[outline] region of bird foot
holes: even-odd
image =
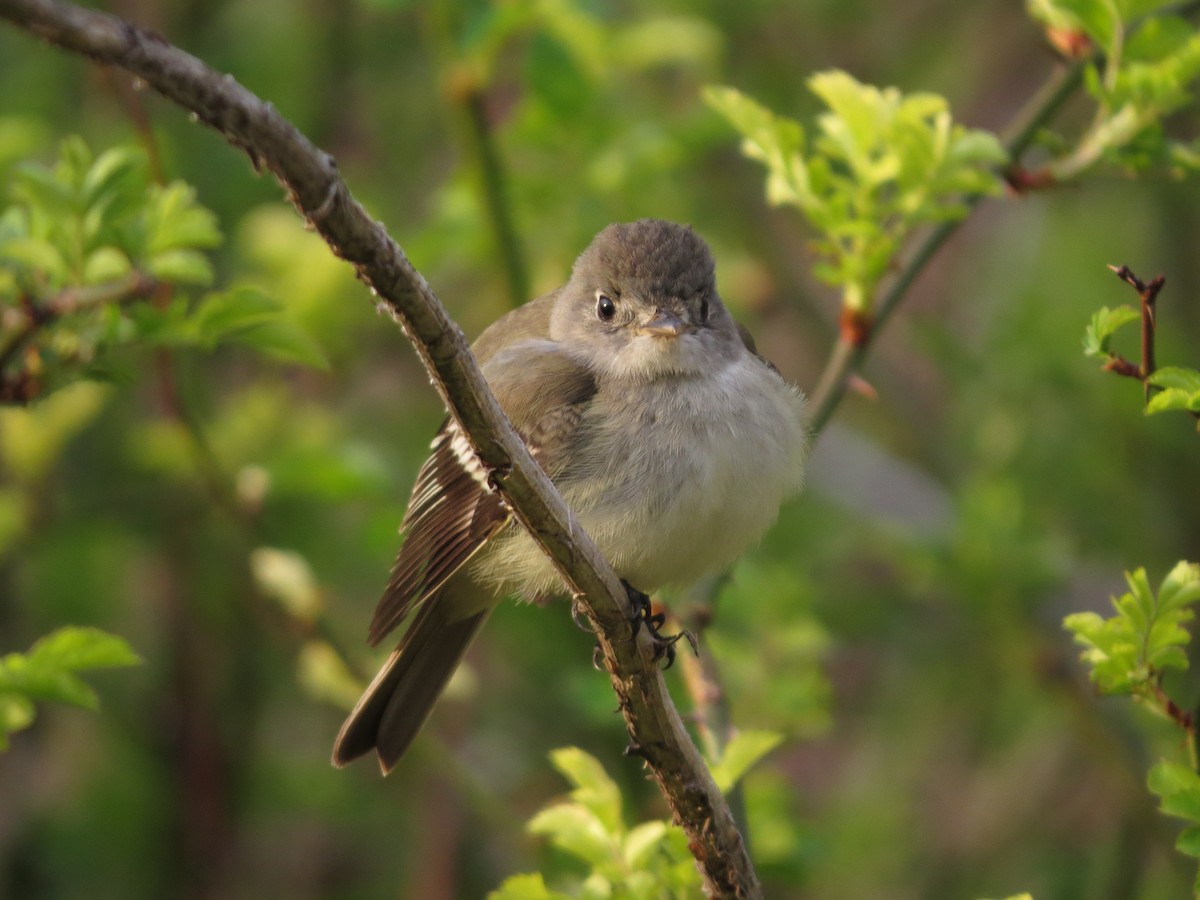
[[[672,667],[676,657],[676,644],[682,638],[686,638],[695,654],[699,655],[698,645],[695,636],[685,628],[672,635],[663,635],[660,630],[665,624],[667,616],[663,613],[653,613],[649,596],[633,587],[628,582],[622,581],[630,601],[632,614],[630,620],[635,640],[643,624],[652,638],[654,649],[654,661],[666,659],[666,670]]]

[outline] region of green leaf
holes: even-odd
[[[1127,304],[1113,309],[1103,307],[1095,313],[1086,329],[1083,342],[1085,355],[1107,359],[1110,355],[1111,336],[1119,329],[1130,322],[1140,320],[1140,312]]]
[[[1153,385],[1160,387],[1192,392],[1200,392],[1200,373],[1193,369],[1174,367],[1162,367],[1151,374],[1147,380]]]
[[[222,237],[214,214],[196,202],[194,188],[182,182],[174,182],[164,187],[153,186],[148,193],[146,211],[147,244],[146,252],[152,256],[172,250],[212,248],[220,244]]]
[[[526,827],[531,833],[545,835],[557,846],[595,866],[610,864],[618,852],[617,837],[594,811],[578,803],[563,803],[543,809],[532,818]]]
[[[1195,858],[1200,858],[1200,826],[1192,826],[1184,829],[1177,839],[1175,846],[1182,854]]]
[[[238,342],[284,362],[293,362],[322,369],[328,369],[328,362],[322,349],[315,340],[286,317],[286,312],[279,302],[255,288],[239,287],[226,292],[209,294],[204,297],[192,322],[196,342],[211,349],[222,343]]]
[[[1158,598],[1159,609],[1165,612],[1173,611],[1183,606],[1200,600],[1200,565],[1181,561],[1165,577],[1160,587]]]
[[[565,894],[548,889],[540,872],[512,876],[502,883],[500,887],[488,894],[488,900],[571,900],[570,895]]]
[[[140,664],[141,660],[132,650],[125,640],[97,629],[88,627],[63,627],[36,642],[28,655],[31,665],[74,671],[91,669],[125,667]]]
[[[1161,798],[1161,811],[1165,814],[1194,823],[1200,823],[1200,777],[1190,767],[1164,760],[1157,763],[1150,771],[1147,781],[1150,791]]]
[[[661,820],[652,820],[638,825],[631,829],[625,838],[622,850],[626,865],[635,870],[645,868],[649,865],[649,858],[661,845],[671,826]]]
[[[598,760],[578,747],[568,747],[555,750],[550,754],[551,762],[575,788],[571,794],[573,800],[594,814],[608,832],[619,833],[623,828],[621,816],[621,798],[619,789],[606,772]]]
[[[1148,691],[1167,669],[1187,669],[1187,657],[1183,650],[1191,638],[1183,626],[1194,617],[1190,606],[1200,599],[1200,570],[1193,564],[1181,562],[1164,578],[1157,595],[1151,590],[1144,568],[1125,575],[1131,591],[1111,601],[1116,614],[1107,620],[1094,613],[1076,613],[1065,618],[1064,626],[1084,648],[1081,658],[1090,666],[1090,676],[1102,694],[1138,693],[1145,697],[1157,697]]]
[[[1200,411],[1200,392],[1190,392],[1174,389],[1167,389],[1156,394],[1150,398],[1144,409],[1145,414],[1149,415],[1169,411],[1182,411],[1193,412]]]
[[[281,318],[228,333],[226,341],[244,345],[282,362],[295,363],[323,370],[329,369],[328,360],[322,348],[305,332],[289,320]]]
[[[720,761],[712,767],[712,774],[719,790],[723,793],[728,793],[754,765],[782,743],[783,735],[774,732],[764,731],[747,731],[736,734],[727,745]]]
[[[1147,380],[1151,384],[1163,389],[1150,398],[1145,410],[1148,415],[1169,410],[1181,410],[1191,412],[1200,412],[1200,373],[1192,369],[1173,367],[1164,367],[1151,374]]]
[[[817,133],[807,149],[801,124],[775,114],[730,87],[710,87],[705,90],[705,102],[726,117],[743,137],[743,152],[767,168],[767,196],[771,203],[796,206],[822,235],[816,244],[823,258],[815,269],[821,277],[843,287],[843,305],[852,310],[868,310],[877,284],[894,263],[906,237],[921,224],[956,220],[968,213],[968,198],[999,193],[1003,188],[995,170],[1007,157],[995,135],[963,128],[952,121],[945,98],[929,93],[902,94],[899,90],[862,84],[844,71],[819,72],[808,80],[811,90],[824,101],[829,110],[817,117]]]
[[[133,182],[131,186],[144,190],[144,180],[141,176],[146,162],[145,153],[140,148],[129,146],[111,148],[102,153],[88,170],[82,182],[82,200],[85,207],[90,207],[104,200],[106,194],[119,190],[124,186],[123,182]]]
[[[133,665],[141,661],[123,640],[96,629],[65,627],[41,639],[26,653],[9,653],[0,659],[0,732],[8,733],[28,724],[33,715],[32,700],[64,703],[94,710],[99,703],[94,691],[75,674],[80,671]]]
[[[82,276],[83,283],[89,285],[96,285],[111,281],[115,281],[129,274],[132,269],[130,261],[122,251],[113,246],[104,246],[88,254],[85,260]]]
[[[206,256],[194,250],[176,249],[159,252],[147,257],[142,264],[147,273],[160,280],[178,284],[204,287],[212,283],[213,275],[211,264]]]
[[[0,752],[8,749],[8,735],[28,727],[36,717],[33,703],[25,697],[0,691]]]

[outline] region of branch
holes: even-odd
[[[42,331],[63,317],[115,303],[122,304],[151,298],[159,289],[161,282],[136,270],[119,279],[101,285],[69,287],[45,301],[38,301],[31,297],[25,296],[17,316],[17,323],[0,344],[0,404],[26,404],[40,392],[41,386],[37,377],[27,364],[5,373],[21,351]],[[24,314],[24,323],[19,317]]]
[[[1159,274],[1148,283],[1143,282],[1126,265],[1118,266],[1108,265],[1109,269],[1120,279],[1135,289],[1138,293],[1141,319],[1141,363],[1137,366],[1115,353],[1105,365],[1103,369],[1122,375],[1135,378],[1143,382],[1148,400],[1151,386],[1147,379],[1155,372],[1156,303],[1158,295],[1165,284],[1165,276]]]
[[[630,751],[646,760],[674,815],[684,829],[711,896],[759,897],[762,891],[733,818],[676,712],[645,636],[635,641],[627,616],[626,594],[615,574],[580,527],[499,409],[461,332],[398,245],[367,214],[342,181],[332,158],[314,146],[270,105],[159,36],[107,15],[54,0],[0,0],[0,16],[49,42],[102,63],[122,67],[192,113],[248,155],[257,169],[268,168],[284,186],[292,203],[339,257],[348,261],[413,343],[450,411],[462,427],[496,487],[558,568],[583,612],[592,623],[631,738]]]

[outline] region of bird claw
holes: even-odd
[[[577,598],[572,598],[570,605],[570,610],[572,619],[577,628],[585,633],[594,634],[595,630],[588,619],[583,613],[582,606]]]
[[[666,661],[665,669],[670,669],[676,658],[676,643],[682,638],[686,638],[694,653],[699,656],[698,644],[694,635],[685,628],[673,635],[663,635],[660,630],[665,624],[667,616],[663,613],[653,613],[649,596],[623,581],[631,606],[632,614],[630,620],[635,640],[643,624],[651,637],[654,649],[653,658],[656,663],[665,657]]]

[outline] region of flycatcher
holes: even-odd
[[[656,219],[607,226],[579,257],[567,284],[499,318],[472,347],[499,404],[583,527],[626,583],[647,593],[668,585],[686,585],[728,566],[775,521],[782,500],[800,490],[806,446],[803,397],[757,354],[751,337],[735,323],[716,292],[713,259],[706,243],[689,228]],[[402,525],[403,544],[368,634],[374,646],[412,613],[412,623],[343,726],[334,746],[333,763],[339,767],[375,749],[385,775],[411,744],[470,643],[497,603],[511,595],[538,602],[566,592],[552,564],[487,484],[486,475],[453,419],[440,430],[418,475]]]

